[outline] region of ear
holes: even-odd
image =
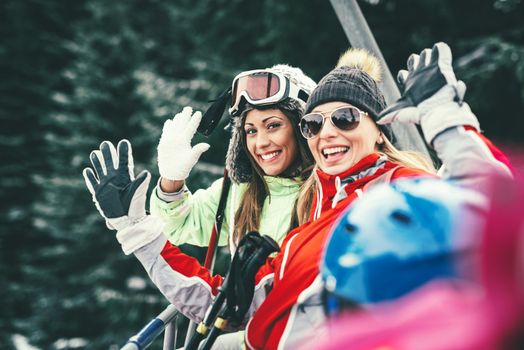
[[[379,133],[377,140],[377,144],[380,145],[382,145],[384,143],[384,139],[382,135],[382,133]]]

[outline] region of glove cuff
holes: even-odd
[[[106,221],[106,225],[109,229],[114,230],[118,230],[116,231],[122,230],[131,225],[132,225],[132,221],[130,219],[128,215],[116,218],[107,218]]]
[[[478,119],[472,112],[468,104],[466,103],[458,104],[460,103],[450,101],[427,112],[421,119],[421,126],[426,142],[431,145],[437,135],[450,128],[454,127],[467,125],[473,127],[478,131],[480,131],[480,127]]]
[[[117,240],[121,244],[123,252],[128,256],[137,250],[150,243],[160,235],[162,234],[164,224],[161,219],[154,216],[148,215],[142,220],[118,231],[116,235]]]

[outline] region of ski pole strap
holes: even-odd
[[[224,169],[224,173],[222,187],[218,206],[215,218],[215,223],[213,227],[204,264],[204,267],[208,269],[212,272],[217,248],[224,215],[225,208],[231,182],[226,169]]]
[[[191,342],[191,346],[197,346],[205,335],[208,335],[200,349],[210,349],[217,338],[230,322],[233,327],[237,327],[241,322],[251,302],[253,295],[255,274],[264,263],[269,255],[273,252],[279,250],[278,244],[268,236],[262,236],[257,232],[248,232],[240,241],[232,261],[228,272],[222,284],[218,289],[219,293],[208,310],[204,319],[205,331],[207,334],[202,335],[196,332],[192,335],[199,339]],[[192,350],[197,348],[189,346],[185,349]]]
[[[228,275],[228,284],[226,290],[226,301],[227,317],[232,326],[236,327],[240,326],[253,298],[255,282],[255,274],[264,263],[269,255],[274,252],[279,251],[279,246],[273,239],[266,235],[262,236],[257,232],[253,231],[245,235],[241,241],[233,259]]]

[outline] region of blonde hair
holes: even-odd
[[[310,213],[314,195],[316,188],[317,179],[316,170],[319,168],[315,165],[311,174],[302,185],[297,199],[296,206],[296,211],[298,218],[298,224],[301,225],[308,221]]]
[[[378,152],[381,156],[385,156],[387,160],[406,167],[419,169],[435,175],[436,171],[432,163],[431,164],[422,153],[414,151],[402,151],[398,149],[382,134],[384,142],[383,144],[378,145]],[[314,194],[317,187],[317,181],[318,181],[316,173],[318,166],[315,166],[311,174],[302,185],[297,201],[297,208],[298,224],[301,225],[309,220],[309,217]]]
[[[382,136],[384,143],[379,146],[379,154],[386,156],[389,161],[402,165],[406,167],[420,169],[425,171],[429,173],[436,174],[436,170],[432,163],[420,152],[414,151],[402,151],[398,149],[383,135]]]

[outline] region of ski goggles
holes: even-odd
[[[315,112],[304,115],[301,119],[299,125],[300,131],[304,138],[309,139],[313,138],[319,134],[323,126],[326,119],[330,119],[333,126],[343,131],[349,131],[358,127],[358,126],[362,117],[369,114],[362,111],[356,107],[352,106],[344,106],[327,112]],[[327,114],[331,114],[328,116],[323,116]]]
[[[228,112],[233,116],[239,115],[242,111],[243,103],[247,102],[255,106],[267,105],[276,103],[288,98],[300,99],[305,103],[309,97],[308,93],[299,87],[282,74],[266,69],[260,69],[243,72],[236,76],[233,81],[231,91],[231,107]]]

